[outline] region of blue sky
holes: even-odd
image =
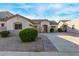
[[[77,18],[79,15],[79,3],[24,3],[26,4],[22,3],[24,4],[20,3],[13,3],[15,4],[9,3],[5,3],[3,4],[4,3],[0,4],[0,11],[2,11],[7,10],[13,13],[14,14],[19,14],[31,19],[43,19],[56,20],[69,19],[71,20]]]

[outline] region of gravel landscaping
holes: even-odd
[[[3,38],[0,37],[0,51],[19,51],[22,52],[20,51],[24,52],[22,51],[26,52],[24,51],[29,52],[43,52],[47,51],[45,52],[52,51],[57,51],[57,50],[51,43],[47,37],[40,35],[39,36],[35,42],[27,42],[25,43],[21,42],[20,38],[17,36],[15,36]]]

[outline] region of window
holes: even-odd
[[[37,28],[37,26],[33,26],[36,28]]]
[[[32,26],[30,23],[29,26]]]
[[[15,29],[22,29],[22,24],[15,24]]]
[[[3,24],[2,22],[1,27],[4,27],[4,23]]]

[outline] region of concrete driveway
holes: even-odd
[[[70,56],[75,55],[79,55],[79,34],[67,33],[41,33],[41,35],[44,35],[48,37],[48,38],[52,43],[58,50],[58,55],[72,55]]]

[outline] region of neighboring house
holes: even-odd
[[[67,26],[67,32],[78,33],[79,33],[79,18],[66,22]]]
[[[67,21],[68,22],[70,20],[60,20],[58,23],[58,28],[61,28],[63,24],[64,25],[65,25]]]
[[[76,19],[68,21],[70,20],[63,20],[59,21],[58,28],[63,28],[63,25],[66,25],[66,28],[67,32],[78,33],[79,33],[79,18]]]
[[[58,23],[58,28],[60,28],[64,31],[67,32],[67,23],[66,22],[70,21],[68,20],[60,20]]]
[[[17,33],[15,32],[25,28],[33,27],[37,28],[39,32],[50,32],[50,28],[53,28],[55,32],[57,29],[58,23],[54,21],[49,21],[46,19],[30,19],[25,17],[18,14],[14,15],[7,11],[3,12],[0,12],[0,31],[9,30],[9,31],[13,31],[14,34],[14,32]]]

